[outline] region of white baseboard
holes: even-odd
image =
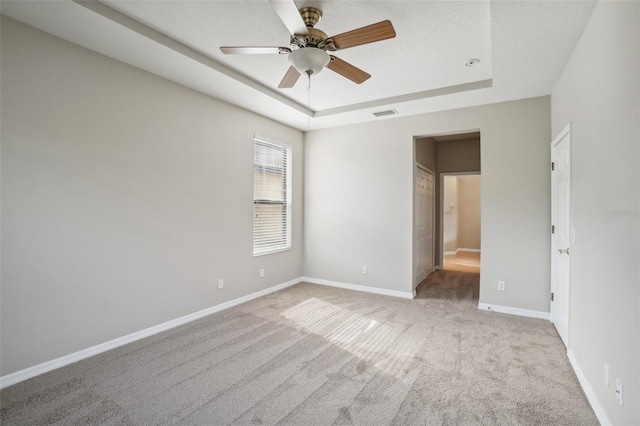
[[[597,418],[601,425],[607,426],[612,424],[595,394],[595,393],[587,380],[574,355],[570,348],[567,351],[567,355],[570,362],[586,396]]]
[[[404,292],[379,288],[359,285],[339,282],[327,280],[308,277],[302,277],[301,281],[310,283],[346,289],[351,290],[364,292],[383,295],[403,298],[408,299],[413,299],[414,296],[413,292]]]
[[[458,252],[469,252],[480,253],[481,251],[480,249],[466,248],[459,248],[456,250],[456,254]]]
[[[453,251],[444,251],[443,254],[446,255],[455,255],[460,252],[466,252],[481,253],[481,250],[479,249],[467,248],[459,248]]]
[[[511,307],[482,303],[478,303],[478,309],[483,310],[515,315],[526,317],[537,318],[539,319],[550,320],[550,313],[548,312],[529,310]]]
[[[90,357],[115,348],[170,329],[201,318],[241,304],[257,298],[291,286],[301,282],[301,277],[293,280],[217,305],[135,332],[79,351],[53,360],[49,361],[0,377],[0,389],[4,388],[28,379],[53,370]]]

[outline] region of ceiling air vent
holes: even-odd
[[[377,112],[374,112],[373,115],[377,117],[381,117],[398,114],[398,112],[396,110],[392,109],[390,110],[381,111]]]

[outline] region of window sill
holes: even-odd
[[[280,248],[266,251],[262,252],[254,253],[253,256],[256,257],[271,254],[288,251],[291,251],[292,249],[291,247],[288,247],[284,248]]]

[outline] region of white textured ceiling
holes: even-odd
[[[83,46],[234,104],[304,130],[374,120],[372,112],[395,108],[402,116],[550,94],[557,79],[591,14],[595,2],[578,1],[297,1],[297,7],[313,6],[323,10],[323,18],[316,26],[330,36],[387,19],[391,19],[397,34],[396,38],[336,52],[337,56],[372,74],[372,78],[359,86],[327,69],[312,77],[310,97],[303,77],[293,89],[276,89],[289,64],[285,55],[222,55],[219,46],[247,45],[288,46],[290,35],[267,1],[112,1],[79,4],[71,1],[2,1],[1,13]],[[480,64],[472,68],[463,65],[469,58],[480,58]]]
[[[298,7],[313,5],[323,10],[323,19],[315,26],[330,36],[388,19],[396,26],[396,38],[340,51],[335,55],[370,73],[373,77],[360,86],[327,69],[312,77],[311,110],[322,110],[389,97],[488,79],[491,75],[490,15],[489,2],[395,2],[393,7],[381,2],[310,2],[298,0]],[[268,2],[156,2],[108,1],[109,5],[150,26],[275,90],[290,64],[285,55],[225,55],[220,52],[219,46],[288,46],[290,35]],[[302,77],[294,88],[280,91],[300,104],[307,105],[307,84]],[[470,58],[483,58],[477,67],[465,67],[464,62]]]

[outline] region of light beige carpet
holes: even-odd
[[[550,322],[477,311],[478,274],[443,271],[432,274],[419,289],[419,298],[413,301],[306,284],[301,284],[155,336],[119,348],[4,389],[0,393],[2,425],[76,424],[135,425],[171,424],[190,425],[349,425],[593,425],[598,423],[567,361],[563,345]]]

